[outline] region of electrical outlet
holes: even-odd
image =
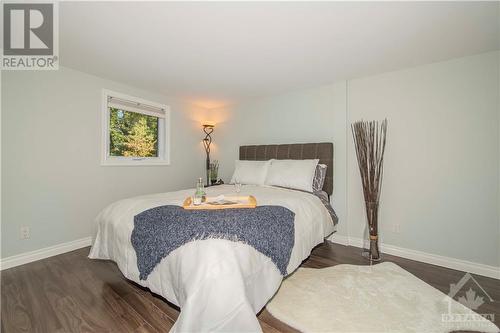
[[[20,229],[20,238],[24,240],[25,239],[29,239],[30,237],[30,228],[27,226],[22,226]]]

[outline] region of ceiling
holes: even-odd
[[[60,60],[62,65],[152,91],[188,100],[203,107],[212,108],[241,101],[334,82],[493,50],[500,49],[499,2],[240,2],[60,2]]]

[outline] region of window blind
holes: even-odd
[[[114,108],[126,111],[134,112],[156,117],[161,118],[165,118],[165,109],[154,106],[136,102],[131,101],[115,97],[109,96],[108,99],[108,108]]]

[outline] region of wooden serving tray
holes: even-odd
[[[192,199],[193,198],[189,197],[185,199],[182,208],[189,210],[215,210],[224,209],[247,208],[254,208],[257,206],[256,197],[249,195],[251,196],[244,196],[226,197],[227,200],[238,201],[240,202],[235,204],[221,205],[212,205],[205,202],[200,205],[196,206],[192,204]],[[209,197],[208,197],[207,200],[214,199]]]

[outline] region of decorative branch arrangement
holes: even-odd
[[[218,174],[219,164],[218,160],[215,160],[210,163],[210,169],[209,167],[210,173],[210,178],[211,184],[213,184],[217,182],[218,178]]]
[[[380,254],[378,246],[378,215],[379,201],[382,183],[383,173],[383,161],[386,143],[387,119],[384,119],[380,125],[378,121],[358,121],[351,125],[351,126],[362,183],[370,238],[370,244],[369,255],[371,260],[380,260]]]

